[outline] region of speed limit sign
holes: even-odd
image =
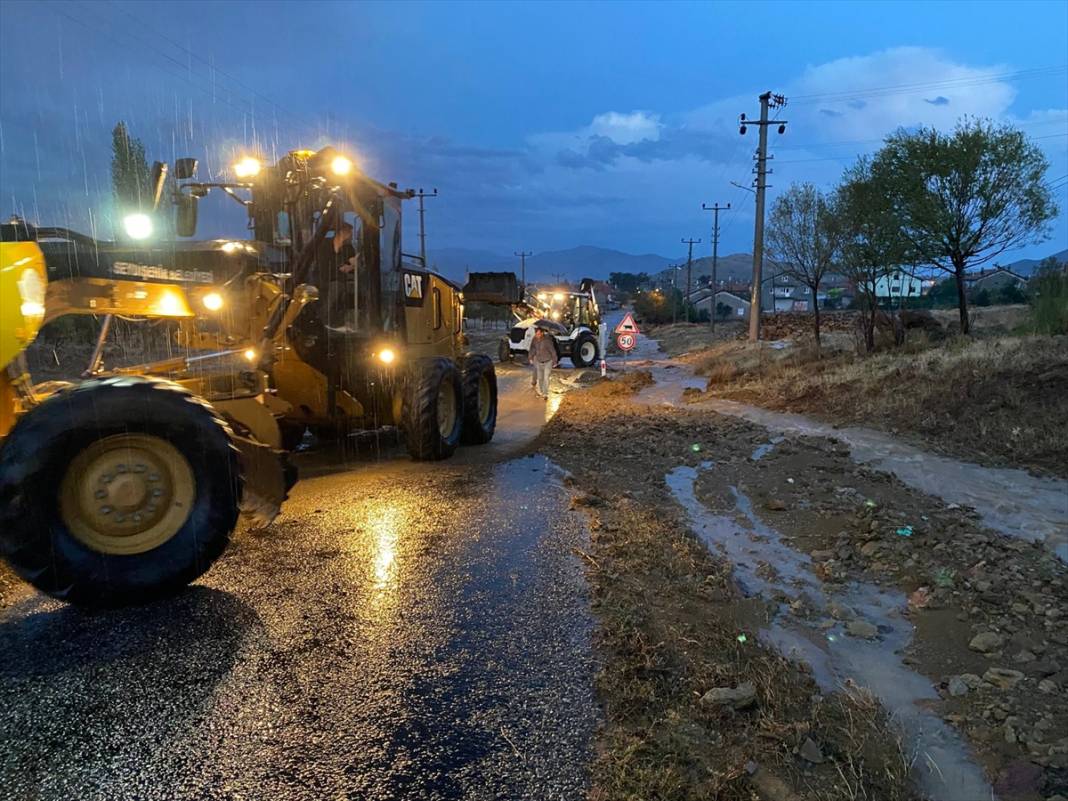
[[[636,344],[636,335],[629,333],[621,333],[617,335],[617,345],[619,349],[625,352],[632,350]]]

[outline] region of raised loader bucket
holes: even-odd
[[[463,288],[464,302],[482,302],[491,304],[508,305],[520,303],[522,299],[522,289],[515,274],[511,272],[492,272],[476,273],[469,273],[468,283]]]

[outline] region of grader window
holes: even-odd
[[[442,326],[442,303],[440,290],[437,288],[433,288],[433,309],[434,329],[439,330]]]

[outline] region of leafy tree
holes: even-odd
[[[961,333],[969,333],[965,272],[1011,249],[1046,238],[1049,222],[1058,211],[1043,178],[1048,165],[1042,152],[1017,129],[981,120],[963,120],[951,135],[926,127],[913,132],[901,130],[889,137],[872,162],[872,178],[891,199],[904,235],[919,260],[951,274],[956,282]]]
[[[677,289],[669,289],[663,290],[656,290],[638,293],[635,297],[633,306],[635,313],[640,320],[654,324],[661,324],[668,323],[677,318],[681,318],[684,313],[682,303],[682,292]]]
[[[1032,317],[1036,332],[1049,335],[1068,334],[1068,272],[1062,269],[1042,269],[1032,281]]]
[[[1022,304],[1027,302],[1027,295],[1015,282],[1007,284],[1001,288],[997,295],[997,302],[1003,304]]]
[[[631,293],[635,292],[644,285],[648,284],[650,279],[648,273],[642,272],[637,274],[624,272],[611,272],[609,275],[609,283],[622,292]]]
[[[111,168],[113,191],[116,204],[119,209],[140,209],[149,199],[150,191],[150,173],[143,144],[140,140],[131,136],[125,123],[120,120],[113,130],[113,152]]]
[[[840,254],[841,239],[838,221],[833,208],[834,199],[823,194],[811,183],[794,184],[774,202],[770,213],[766,236],[767,247],[771,257],[778,263],[782,273],[791,277],[808,288],[811,294],[814,313],[814,331],[817,349],[820,345],[820,319],[817,296],[820,284]]]
[[[884,186],[874,178],[871,159],[863,157],[845,173],[834,204],[841,237],[841,257],[839,271],[852,281],[856,290],[854,305],[861,310],[866,350],[870,353],[875,349],[874,333],[876,316],[878,311],[876,287],[880,279],[887,277],[904,265],[910,264],[912,258],[908,242],[902,233],[899,218]]]
[[[716,313],[717,319],[724,319],[728,317],[732,314],[732,307],[727,304],[717,301],[716,306]]]
[[[955,280],[952,278],[947,278],[934,285],[931,289],[927,296],[931,306],[936,307],[950,307],[957,302],[957,289]]]

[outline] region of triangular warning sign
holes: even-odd
[[[614,333],[619,334],[626,333],[635,334],[639,334],[640,331],[631,313],[629,311],[614,330]]]

